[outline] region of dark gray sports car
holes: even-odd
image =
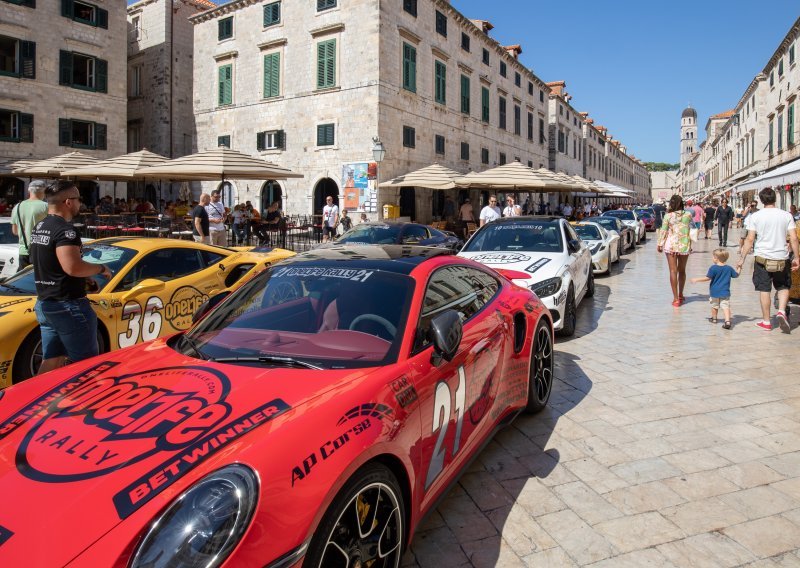
[[[377,245],[396,244],[403,244],[446,248],[456,252],[463,246],[463,241],[454,234],[446,231],[442,231],[420,223],[383,221],[384,222],[368,222],[357,225],[331,243],[322,246],[328,246],[332,244],[373,244]]]

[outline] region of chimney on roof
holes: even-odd
[[[490,22],[485,20],[474,19],[470,21],[477,27],[485,34],[488,35],[490,30],[492,30],[494,27]]]
[[[562,97],[566,94],[565,91],[566,84],[565,81],[556,81],[552,82],[545,83],[551,90],[551,94],[557,96]]]
[[[516,44],[514,45],[504,46],[504,48],[510,56],[517,60],[522,52],[521,44]]]

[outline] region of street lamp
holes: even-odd
[[[377,136],[373,137],[373,141],[374,145],[372,151],[374,161],[378,163],[382,162],[384,158],[385,154],[385,148],[383,144]]]

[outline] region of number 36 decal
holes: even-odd
[[[443,381],[437,384],[434,399],[433,432],[439,431],[433,454],[428,469],[425,486],[426,490],[443,471],[446,448],[442,448],[446,435],[451,415],[451,392],[448,383]],[[458,453],[459,449],[466,400],[466,379],[464,367],[459,365],[458,372],[458,385],[455,392],[455,398],[456,428],[452,452],[453,458]]]
[[[118,335],[119,348],[123,348],[136,344],[140,339],[140,333],[142,343],[159,337],[163,320],[162,314],[158,311],[164,308],[162,300],[155,295],[147,300],[144,310],[144,317],[142,317],[142,309],[139,303],[135,301],[131,301],[125,304],[122,311],[121,319],[128,322],[128,328]]]

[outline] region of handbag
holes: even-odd
[[[697,242],[698,238],[698,229],[692,226],[689,230],[689,236],[691,241],[693,242]]]

